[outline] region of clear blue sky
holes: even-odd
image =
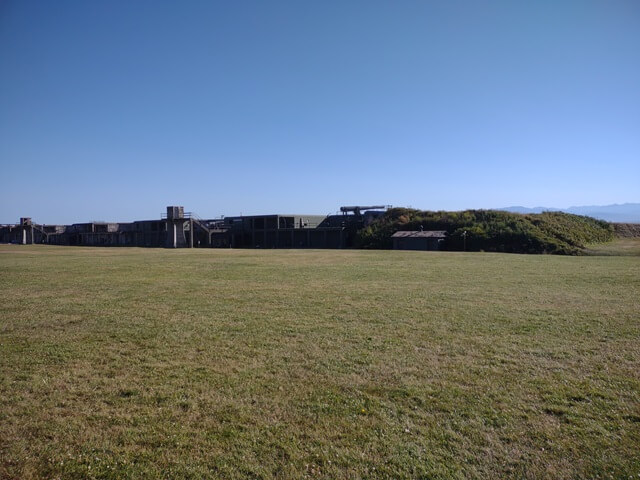
[[[157,218],[167,205],[179,204],[203,217],[276,212],[329,213],[346,204],[389,204],[427,209],[491,208],[514,205],[563,207],[640,201],[640,4],[637,0],[445,1],[128,1],[60,1],[2,0],[0,10],[0,222],[15,222],[23,215],[44,223]]]

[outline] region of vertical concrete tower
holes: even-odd
[[[185,231],[185,223],[186,221],[184,213],[184,207],[180,206],[167,206],[167,237],[165,246],[168,248],[183,248],[187,246]]]
[[[29,217],[21,217],[20,220],[21,235],[21,239],[20,243],[24,245],[33,243],[33,230],[32,219]]]

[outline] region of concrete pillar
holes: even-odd
[[[191,249],[192,248],[194,247],[194,223],[192,218],[190,218],[190,241],[189,245]]]
[[[172,248],[177,248],[177,226],[174,221],[172,221],[173,237]]]

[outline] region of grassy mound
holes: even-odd
[[[634,223],[614,223],[613,226],[615,233],[616,237],[623,238],[640,238],[640,224]]]
[[[425,211],[403,208],[394,208],[370,225],[358,233],[358,245],[363,248],[387,249],[392,247],[391,235],[396,231],[405,230],[445,230],[449,233],[444,247],[448,250],[461,250],[465,248],[464,232],[466,231],[466,250],[521,253],[581,254],[588,244],[605,242],[613,239],[614,234],[612,224],[587,217],[558,212],[525,215],[501,211],[485,210],[469,210],[458,212],[436,211]]]

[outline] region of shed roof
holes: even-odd
[[[391,238],[445,238],[448,232],[444,231],[398,231],[393,234]]]

